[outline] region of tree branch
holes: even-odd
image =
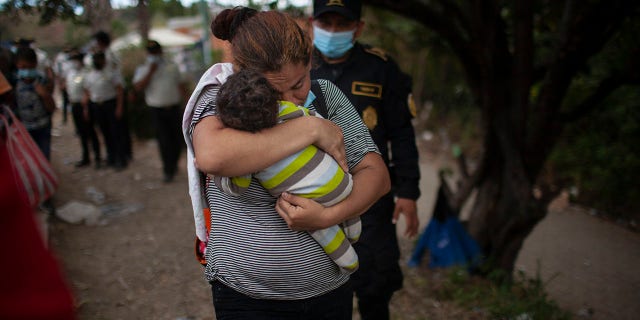
[[[571,80],[595,53],[602,49],[606,42],[617,29],[625,18],[635,13],[639,3],[638,1],[613,0],[597,3],[592,6],[571,6],[572,2],[568,2],[565,11],[561,28],[561,37],[552,59],[537,101],[533,121],[531,121],[527,138],[527,160],[530,175],[538,172],[552,148],[557,138],[557,134],[565,124],[558,115]],[[599,95],[610,92],[611,88],[603,87]],[[611,86],[615,83],[607,83],[606,86]],[[598,101],[602,99],[594,96]]]
[[[533,6],[531,0],[514,0],[514,13],[513,20],[515,32],[514,41],[514,73],[513,77],[516,81],[514,97],[516,108],[514,107],[513,122],[517,124],[515,129],[519,131],[515,134],[518,139],[523,139],[525,136],[527,116],[530,105],[530,91],[533,81],[533,54],[534,50],[533,39]]]
[[[479,82],[480,76],[479,65],[474,55],[475,54],[470,45],[471,40],[465,38],[463,31],[457,26],[463,26],[469,22],[456,20],[463,17],[459,8],[455,10],[452,8],[457,8],[454,2],[448,1],[449,3],[443,7],[443,11],[439,12],[432,6],[416,1],[374,0],[364,0],[363,3],[379,7],[399,14],[417,22],[431,29],[443,37],[451,47],[465,69],[472,90],[476,91],[479,90],[472,85]],[[459,15],[454,11],[460,12]]]
[[[601,102],[614,91],[625,84],[636,84],[640,83],[640,79],[626,75],[614,74],[603,80],[593,92],[581,103],[573,107],[572,110],[565,113],[560,114],[560,121],[564,123],[570,123],[583,117],[591,112],[601,105]]]

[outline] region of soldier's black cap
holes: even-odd
[[[30,46],[31,43],[35,42],[35,40],[31,38],[16,38],[13,42],[14,46],[15,45],[26,47]]]
[[[148,40],[146,46],[147,51],[150,53],[159,53],[162,51],[162,47],[157,41],[153,40]]]
[[[85,55],[84,53],[76,50],[73,50],[69,52],[68,60],[77,60],[82,61]]]
[[[361,9],[362,5],[360,0],[314,0],[314,6],[313,17],[316,18],[325,13],[330,12],[334,12],[339,14],[351,20],[359,20],[361,16]]]

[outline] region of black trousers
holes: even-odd
[[[214,308],[217,320],[233,320],[240,319],[263,320],[346,320],[352,318],[352,289],[349,283],[321,296],[297,300],[277,300],[255,299],[234,290],[217,281],[211,282]]]
[[[116,99],[112,99],[107,101],[99,103],[91,102],[90,107],[94,117],[95,122],[98,126],[104,139],[107,153],[107,165],[118,167],[125,167],[127,164],[126,143],[124,133],[125,132],[124,127],[127,124],[121,119],[117,119],[115,114],[116,106]]]
[[[181,128],[182,113],[180,107],[177,105],[175,106],[163,108],[151,107],[151,114],[163,167],[163,174],[168,177],[173,177],[177,171],[178,163],[184,143]]]
[[[71,104],[69,100],[69,96],[67,91],[68,90],[64,89],[61,91],[62,95],[62,104],[63,118],[63,122],[66,123],[67,121],[67,115],[69,108],[69,107]]]
[[[362,227],[362,233],[358,241],[353,246],[358,255],[360,263],[359,269],[351,277],[357,300],[359,312],[362,320],[386,320],[390,318],[389,311],[389,302],[394,292],[402,287],[403,276],[399,263],[400,254],[397,239],[395,225],[391,222],[395,204],[392,194],[386,194],[365,213],[361,215]]]
[[[82,151],[82,161],[90,161],[89,143],[91,145],[94,155],[94,159],[96,162],[100,161],[101,157],[100,143],[93,125],[93,121],[91,117],[91,111],[89,119],[85,119],[82,104],[80,103],[71,103],[71,108],[74,124],[81,143]]]

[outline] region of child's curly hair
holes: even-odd
[[[277,125],[279,108],[278,102],[280,94],[269,83],[262,75],[254,71],[246,70],[240,70],[227,78],[227,80],[221,87],[218,93],[216,104],[218,115],[225,126],[236,129],[252,132],[256,132]]]

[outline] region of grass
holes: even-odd
[[[483,314],[489,319],[540,320],[563,320],[572,319],[571,314],[558,306],[556,302],[549,298],[545,289],[546,283],[540,279],[539,274],[534,278],[528,278],[521,270],[515,274],[512,281],[499,283],[498,279],[504,279],[503,275],[497,272],[492,273],[486,279],[471,275],[463,268],[452,268],[445,271],[445,276],[441,284],[433,289],[433,294],[439,299],[452,301],[464,309],[471,310]]]

